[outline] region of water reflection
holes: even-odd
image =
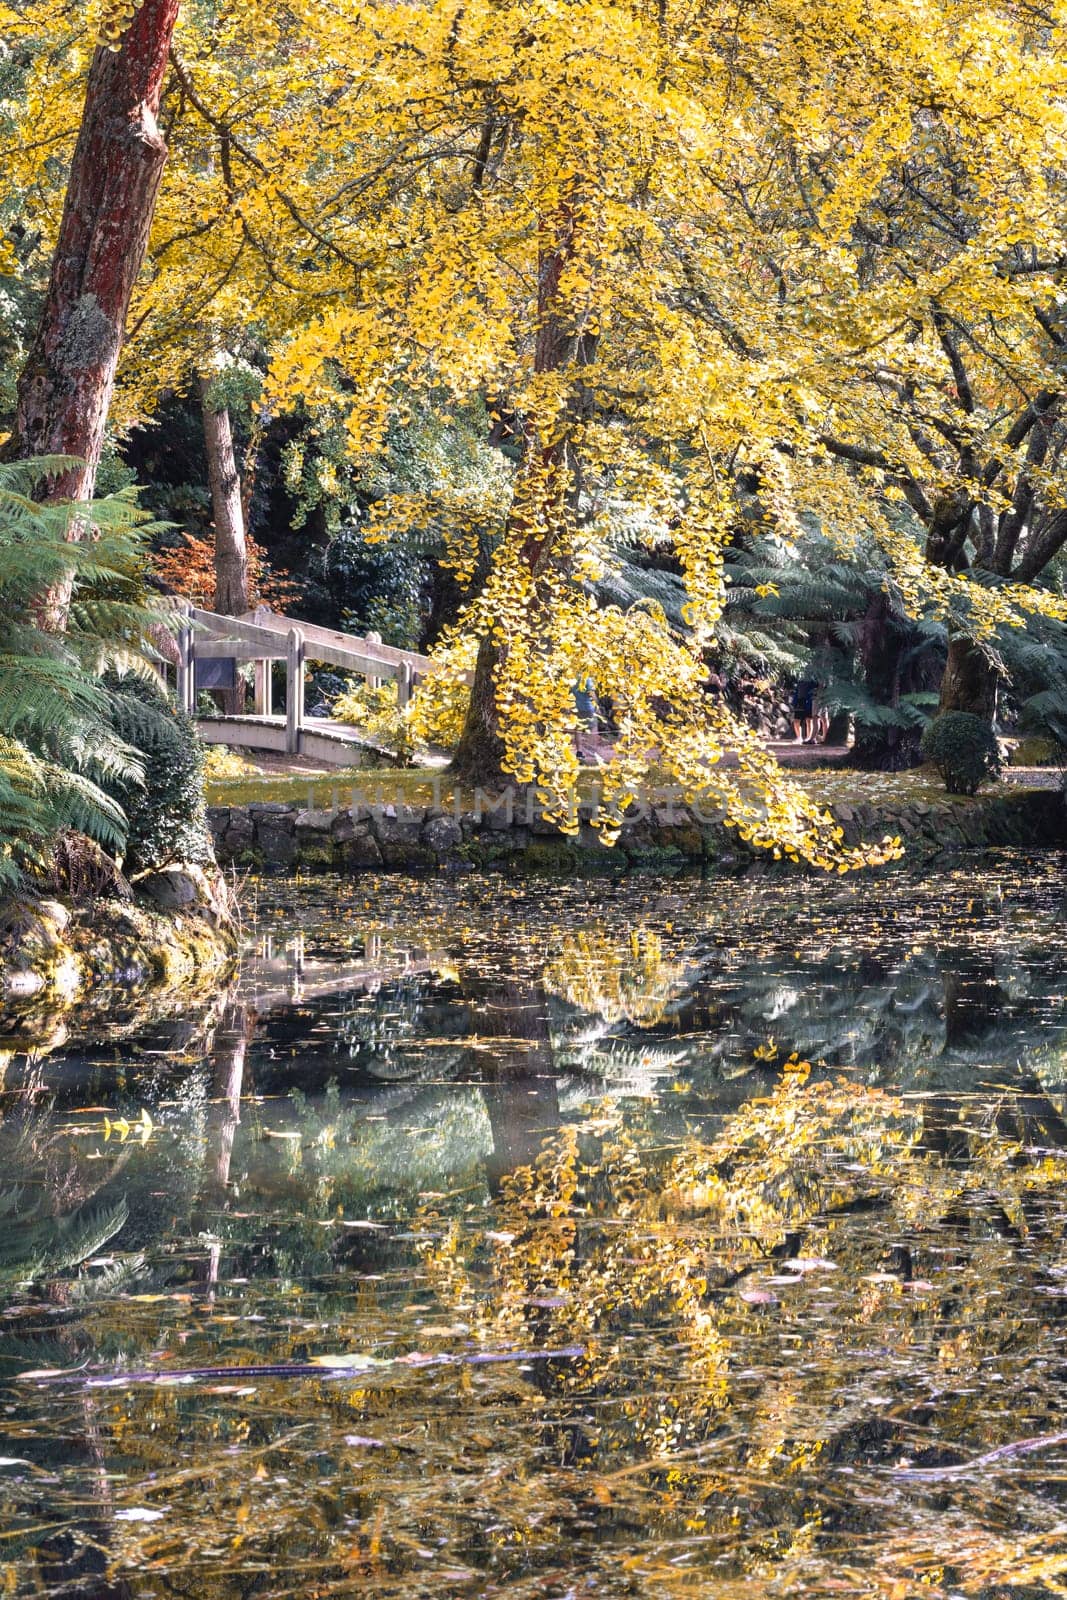
[[[988,1451],[1055,1434],[1065,1405],[1067,1042],[1060,863],[1004,858],[981,882],[784,883],[530,888],[489,882],[262,886],[241,986],[192,1018],[160,1017],[10,1057],[1,1100],[0,1374],[6,1423],[0,1478],[7,1592],[100,1596],[379,1594],[727,1596],[742,1592],[863,1596],[1051,1594],[1067,1577],[1060,1443],[965,1465]],[[175,1382],[88,1387],[98,1372],[182,1374]],[[530,1359],[579,1345],[580,1359]]]

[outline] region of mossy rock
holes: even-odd
[[[311,839],[299,844],[294,864],[301,868],[312,871],[333,871],[338,863],[336,849],[330,840]]]
[[[705,861],[712,862],[719,860],[727,849],[730,842],[727,831],[720,825],[704,826],[701,831],[702,851]]]
[[[679,827],[673,830],[675,835],[669,842],[689,861],[702,861],[705,857],[705,844],[704,831],[693,822]]]
[[[467,841],[456,850],[455,855],[461,861],[472,866],[486,868],[499,867],[511,863],[515,860],[521,861],[522,853],[517,851],[514,841],[506,835],[496,836],[483,836]]]
[[[583,875],[602,877],[619,877],[627,873],[629,866],[627,856],[621,848],[600,845],[595,847],[583,848],[578,852],[578,871]]]
[[[108,1012],[129,1002],[123,997],[141,989],[160,993],[216,985],[233,970],[237,944],[234,926],[201,908],[187,913],[165,913],[148,906],[103,901],[70,909],[66,925],[57,924],[49,914],[50,903],[45,901],[36,917],[29,907],[25,915],[0,919],[8,933],[0,952],[0,1017],[11,1031],[33,1029],[35,1016],[49,1015],[54,1021],[76,1011],[80,1016],[86,1008]]]
[[[639,848],[631,848],[627,850],[627,857],[631,871],[635,874],[657,876],[675,876],[690,864],[681,851],[669,846],[644,846]]]
[[[700,861],[704,859],[704,838],[701,830],[695,823],[662,824],[655,829],[652,837],[654,847],[676,851],[689,861]]]
[[[522,869],[531,873],[552,876],[574,876],[579,874],[581,853],[577,847],[569,843],[561,836],[551,837],[540,837],[532,839],[519,858]]]
[[[418,842],[379,840],[384,867],[388,870],[408,871],[418,873],[437,870],[438,859],[434,851]]]

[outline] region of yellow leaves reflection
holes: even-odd
[[[684,1516],[689,1530],[743,1547],[749,1573],[784,1583],[809,1570],[825,1592],[823,1504],[833,1500],[840,1469],[877,1476],[925,1436],[926,1384],[941,1392],[933,1438],[941,1448],[974,1436],[991,1445],[1020,1431],[1011,1414],[984,1408],[979,1423],[968,1404],[969,1385],[998,1362],[1022,1328],[1001,1296],[1007,1275],[1019,1269],[1013,1241],[1019,1223],[1057,1214],[1067,1157],[1028,1159],[995,1105],[976,1118],[973,1104],[900,1097],[850,1081],[821,1079],[796,1058],[772,1093],[728,1117],[714,1137],[695,1131],[674,1149],[651,1142],[609,1109],[550,1140],[538,1160],[509,1179],[503,1205],[504,1237],[480,1242],[460,1227],[423,1249],[433,1283],[459,1297],[484,1340],[578,1337],[588,1348],[584,1364],[560,1381],[579,1395],[597,1396],[593,1447],[601,1499],[642,1478],[642,1517]],[[978,1593],[982,1573],[1006,1577],[1007,1544],[979,1531],[965,1493],[954,1525],[971,1525],[966,1544],[925,1524],[912,1548],[892,1544],[879,1596],[917,1583],[940,1595],[941,1569],[949,1562],[963,1593]],[[1028,1360],[1055,1359],[1056,1335],[1027,1327]],[[906,1264],[887,1271],[877,1244],[907,1239]],[[1049,1579],[1065,1566],[1059,1546],[1046,1557]],[[1057,1253],[1055,1229],[1036,1248]],[[945,1252],[946,1228],[955,1230],[958,1250]],[[739,1527],[732,1508],[740,1496],[746,1508]]]

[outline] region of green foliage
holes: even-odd
[[[1003,628],[997,633],[996,648],[1000,665],[1009,685],[1009,701],[1017,705],[1019,732],[1052,740],[1061,745],[1067,744],[1067,627],[1053,620],[1036,617],[1029,619],[1025,629]]]
[[[488,443],[490,425],[482,406],[472,406],[453,417],[438,416],[430,405],[419,404],[389,431],[379,451],[357,469],[352,462],[349,437],[339,417],[319,416],[284,448],[282,473],[285,488],[295,504],[291,527],[318,530],[317,547],[306,568],[306,601],[312,610],[332,611],[340,625],[353,632],[379,631],[386,643],[408,648],[419,646],[429,617],[449,580],[437,567],[448,541],[462,528],[478,543],[480,564],[487,566],[495,539],[499,538],[513,467],[505,452]]]
[[[226,409],[238,416],[248,411],[260,398],[263,380],[262,374],[252,363],[240,356],[229,352],[223,352],[216,357],[210,370],[210,383],[209,396],[212,403],[219,410]]]
[[[409,539],[370,543],[361,524],[354,520],[340,527],[323,553],[320,564],[325,586],[340,598],[340,626],[359,635],[377,631],[385,643],[401,648],[416,648],[420,640],[423,607],[422,599],[427,569],[425,559]]]
[[[1000,757],[996,739],[991,725],[978,716],[963,712],[946,712],[936,717],[925,730],[921,742],[922,753],[936,768],[942,776],[949,794],[974,795],[982,784],[999,775]]]
[[[160,868],[174,862],[208,864],[213,858],[204,802],[202,751],[191,720],[173,706],[157,678],[132,674],[108,680],[110,694],[110,721],[116,735],[135,751],[143,768],[143,783],[118,779],[109,786],[114,799],[123,807],[127,821],[125,868],[136,873]]]
[[[110,693],[103,680],[106,671],[144,669],[152,650],[148,630],[166,622],[162,602],[148,599],[142,583],[142,544],[150,530],[128,491],[96,502],[89,510],[37,503],[30,497],[35,481],[56,462],[39,461],[0,468],[0,887],[13,885],[25,870],[46,870],[53,840],[65,830],[82,831],[116,853],[124,848],[127,823],[115,789],[132,794],[143,781],[143,761],[112,724]],[[68,583],[72,586],[66,629],[58,633],[42,627],[39,611],[41,596]],[[93,538],[69,543],[65,535],[74,516],[89,517]]]
[[[652,601],[661,606],[672,626],[680,630],[684,627],[683,611],[686,595],[683,581],[676,573],[664,570],[639,557],[635,558],[632,552],[620,553],[616,560],[607,565],[596,586],[598,599],[604,604],[615,605],[626,611],[636,604]]]
[[[103,453],[97,468],[95,483],[95,493],[101,498],[111,497],[126,491],[135,490],[137,483],[137,474],[123,460],[118,450],[115,440],[109,435],[105,441]]]
[[[1011,753],[1010,765],[1022,767],[1063,767],[1067,761],[1067,749],[1055,740],[1036,735],[1028,735],[1019,741]]]
[[[831,714],[848,713],[858,738],[917,737],[938,701],[932,682],[936,678],[945,637],[944,624],[922,617],[910,617],[887,594],[885,563],[874,546],[866,543],[846,557],[824,534],[812,532],[794,547],[764,536],[746,540],[728,563],[730,581],[724,638],[742,658],[757,654],[776,672],[817,679],[822,703]]]

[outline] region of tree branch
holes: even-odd
[[[958,345],[949,330],[947,319],[941,311],[935,309],[933,313],[933,325],[943,350],[949,362],[952,371],[957,394],[963,409],[969,415],[974,413],[975,405],[970,381]]]
[[[1032,537],[1016,569],[1010,576],[1017,582],[1026,583],[1033,582],[1067,543],[1067,510],[1060,510],[1053,515]]]
[[[222,118],[216,115],[195,92],[186,70],[176,52],[171,52],[171,66],[190,105],[227,145],[229,150],[235,152],[249,165],[265,177],[271,177],[270,171],[264,162],[234,134],[232,127]],[[366,263],[358,261],[334,241],[314,226],[286,192],[275,186],[274,190],[282,204],[299,227],[324,249],[358,273],[363,271]]]
[[[884,472],[890,484],[901,489],[909,505],[924,524],[928,523],[932,516],[932,508],[921,487],[908,470],[891,461],[882,451],[840,440],[829,434],[823,433],[818,436],[818,442],[832,455],[843,460]]]

